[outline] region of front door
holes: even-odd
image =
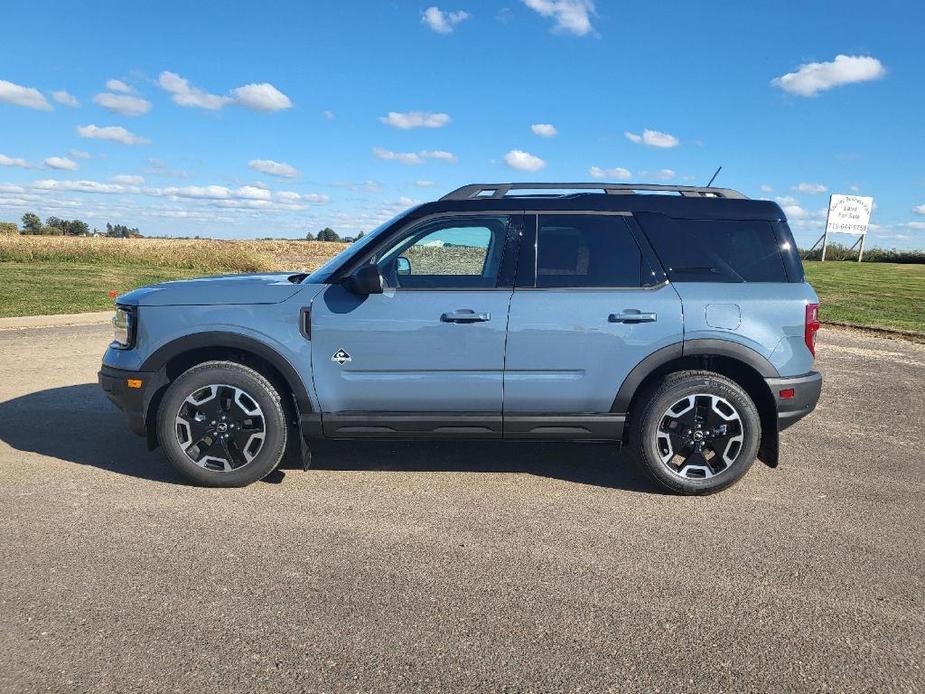
[[[632,231],[633,218],[619,214],[546,214],[528,217],[510,312],[504,390],[504,436],[541,436],[583,438],[612,438],[622,431],[623,414],[610,412],[623,379],[641,360],[662,347],[682,344],[683,324],[680,298],[655,262],[650,262]]]
[[[331,285],[313,301],[311,313],[312,366],[316,393],[322,409],[323,428],[326,436],[500,436],[506,325],[512,289],[514,219],[508,215],[455,215],[416,222],[368,260],[378,266],[387,286],[383,293],[359,297],[338,284]]]

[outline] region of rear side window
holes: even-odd
[[[636,217],[644,229],[670,280],[674,282],[789,282],[781,256],[780,244],[771,223],[764,221],[714,220],[677,220],[657,213],[637,213]]]
[[[540,215],[538,219],[538,233],[536,247],[536,266],[535,286],[542,288],[575,287],[637,287],[641,286],[643,258],[622,217],[610,215]]]

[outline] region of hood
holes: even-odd
[[[266,274],[244,274],[206,277],[165,282],[160,284],[139,288],[117,298],[116,303],[124,305],[149,306],[177,306],[249,304],[273,304],[283,302],[304,287],[299,282],[305,274],[281,273]]]

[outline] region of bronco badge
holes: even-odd
[[[338,349],[331,358],[331,362],[332,361],[340,365],[351,361],[351,357],[346,351],[342,349]]]

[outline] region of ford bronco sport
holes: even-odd
[[[771,467],[778,463],[778,433],[814,409],[821,391],[821,375],[813,370],[818,305],[782,210],[774,202],[751,200],[731,189],[681,186],[543,183],[466,185],[436,201],[413,207],[364,237],[312,273],[251,274],[176,281],[138,289],[118,298],[112,340],[98,378],[109,397],[126,413],[130,429],[163,448],[169,461],[190,480],[208,486],[241,486],[266,477],[287,455],[308,465],[312,441],[319,438],[567,440],[623,443],[655,482],[674,493],[705,494],[727,487],[742,477],[758,456]]]

